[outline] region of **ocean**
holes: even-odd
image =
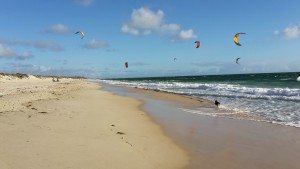
[[[300,127],[300,72],[294,72],[292,73],[271,73],[249,74],[223,75],[184,76],[170,77],[129,78],[104,80],[101,80],[101,82],[115,85],[141,88],[146,89],[152,89],[174,93],[188,95],[196,97],[208,99],[213,101],[218,100],[221,104],[220,109],[210,109],[208,112],[206,108],[192,109],[183,109],[185,112],[206,115],[217,116],[221,116],[239,114],[239,116],[230,116],[236,118],[247,117],[248,119],[264,121],[279,124],[297,127]]]

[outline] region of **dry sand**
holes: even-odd
[[[142,111],[138,107],[142,104],[139,100],[114,95],[108,92],[100,90],[98,85],[83,80],[65,79],[60,79],[60,82],[52,82],[52,78],[38,78],[31,76],[29,78],[19,79],[14,77],[0,76],[0,169],[35,169],[86,168],[90,169],[97,168],[113,169],[138,168],[148,169],[153,168],[183,168],[188,164],[189,160],[186,152],[165,135],[160,127],[151,121],[151,119]]]

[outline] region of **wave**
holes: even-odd
[[[293,127],[300,128],[300,121],[296,121],[292,122],[291,121],[287,122],[278,121],[274,120],[270,120],[254,118],[250,116],[247,116],[245,113],[241,112],[205,112],[202,110],[193,110],[189,109],[179,108],[181,110],[188,113],[201,115],[215,117],[220,117],[220,116],[232,118],[239,119],[246,119],[259,122],[266,122],[276,124],[289,126]],[[235,117],[231,116],[233,115],[238,115]],[[242,116],[239,116],[240,115]]]
[[[300,102],[300,89],[280,88],[272,88],[252,87],[232,84],[220,83],[197,83],[175,82],[156,82],[158,83],[139,81],[132,82],[124,81],[115,81],[105,80],[104,82],[111,84],[118,85],[123,85],[132,87],[136,87],[146,89],[156,89],[169,92],[184,94],[200,96],[215,96],[222,97],[239,98],[260,99],[264,99],[268,100],[273,99]]]

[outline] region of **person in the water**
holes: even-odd
[[[215,105],[218,107],[220,105],[220,101],[219,103],[216,99],[215,101]]]

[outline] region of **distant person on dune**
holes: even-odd
[[[54,77],[52,77],[52,81],[55,82],[59,82],[59,78],[56,77],[56,81]]]
[[[220,104],[221,103],[216,100],[215,101],[215,104],[218,108]]]

